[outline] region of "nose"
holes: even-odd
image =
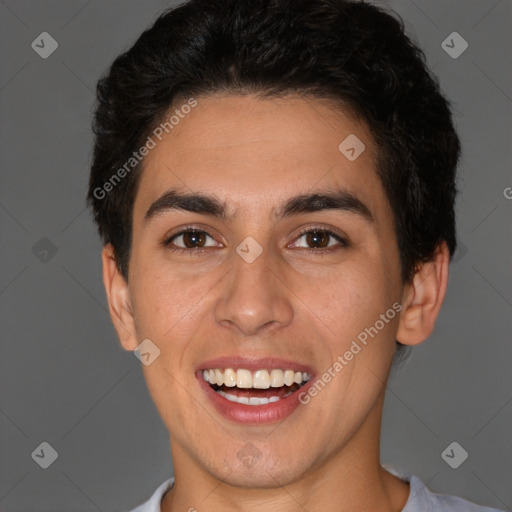
[[[293,319],[294,313],[290,298],[291,292],[284,282],[276,263],[273,265],[269,254],[265,250],[256,260],[249,263],[237,254],[232,254],[233,265],[224,282],[222,292],[215,305],[215,318],[217,322],[225,327],[237,330],[247,336],[260,335],[268,331],[289,325]]]

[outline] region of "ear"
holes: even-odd
[[[445,297],[448,281],[450,255],[446,242],[442,242],[436,249],[431,261],[421,264],[415,272],[412,283],[407,284],[404,288],[402,299],[402,308],[396,340],[405,345],[416,345],[427,339],[434,330],[435,322]]]
[[[109,306],[110,315],[121,344],[124,349],[132,351],[136,349],[138,345],[128,284],[118,269],[113,247],[110,243],[103,247],[102,253],[103,279]]]

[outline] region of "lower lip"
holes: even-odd
[[[290,415],[300,405],[299,396],[309,388],[313,381],[313,377],[299,389],[290,395],[275,402],[259,405],[247,405],[227,400],[211,388],[209,384],[202,379],[202,371],[196,374],[202,388],[213,405],[220,414],[232,421],[243,424],[261,424],[274,423],[282,420]]]

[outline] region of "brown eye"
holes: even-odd
[[[321,248],[327,247],[329,243],[330,236],[327,232],[323,231],[311,231],[305,234],[306,238],[306,241],[309,245]]]
[[[310,229],[302,232],[297,239],[294,245],[297,247],[308,249],[314,251],[320,250],[325,248],[346,247],[349,245],[342,237],[328,230],[318,229]]]
[[[192,232],[190,231],[182,234],[184,246],[188,248],[203,247],[206,240],[205,232]]]
[[[206,232],[201,230],[187,229],[175,234],[165,241],[163,244],[173,250],[185,250],[202,249],[206,247],[213,247],[217,244],[213,238]]]

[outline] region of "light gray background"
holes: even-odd
[[[120,348],[109,318],[101,279],[100,244],[84,202],[92,142],[90,123],[96,81],[116,55],[127,48],[171,1],[41,1],[5,0],[0,3],[1,64],[0,69],[1,158],[0,191],[1,264],[0,285],[1,331],[0,384],[0,510],[4,512],[117,511],[129,509],[147,498],[172,472],[167,432],[149,396],[137,358]],[[453,105],[464,152],[459,183],[458,226],[461,248],[451,269],[448,293],[433,336],[415,350],[403,368],[390,380],[383,425],[382,461],[405,467],[425,481],[433,491],[459,495],[476,502],[505,509],[511,507],[511,378],[510,363],[511,277],[510,272],[512,200],[505,198],[504,190],[511,185],[511,1],[439,1],[401,0],[386,3],[400,13],[419,42]],[[470,46],[457,60],[450,57],[440,45],[453,30],[461,34]],[[48,59],[42,59],[31,47],[32,40],[46,30],[60,45]],[[454,440],[469,453],[469,458],[456,470],[450,468],[440,454]],[[40,468],[30,455],[45,440],[58,452],[58,459],[47,469]],[[58,250],[45,263],[33,248],[45,236]]]

